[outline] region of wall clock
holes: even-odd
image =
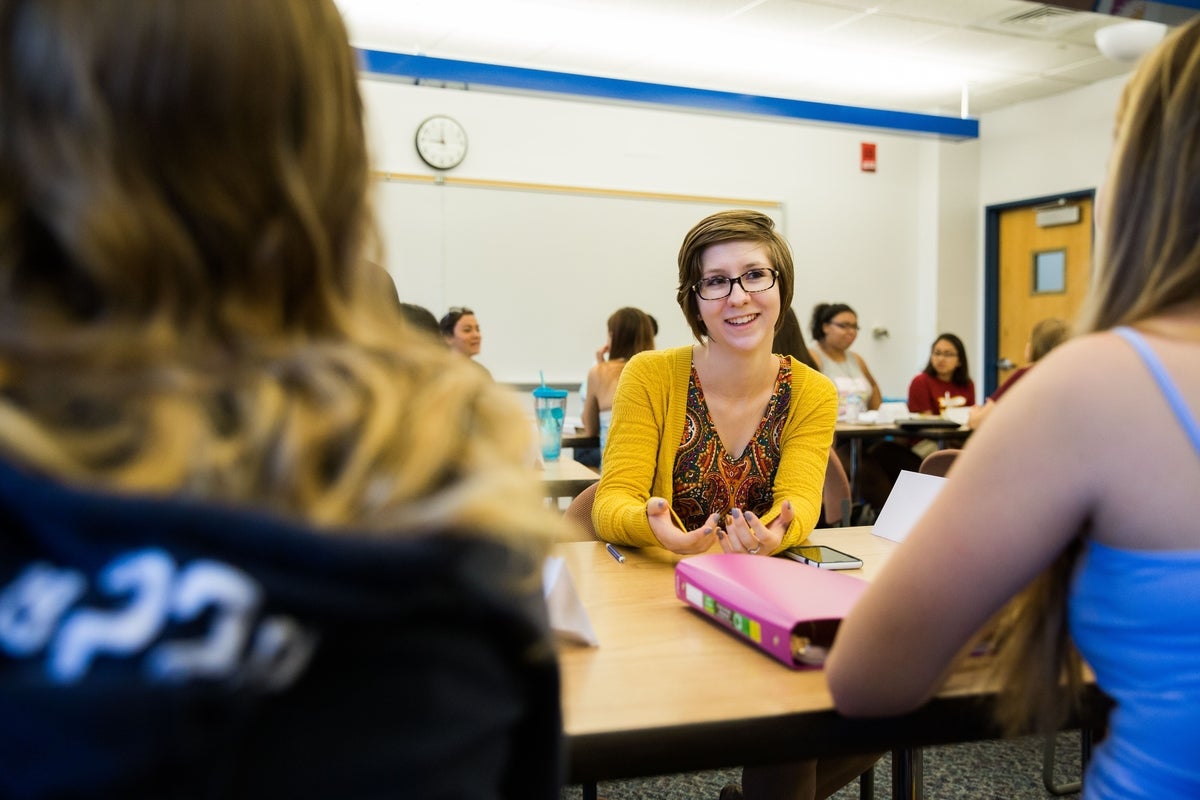
[[[415,140],[416,149],[421,159],[432,168],[440,170],[449,170],[460,164],[465,157],[467,150],[467,136],[461,124],[448,116],[436,115],[424,120],[417,128]]]

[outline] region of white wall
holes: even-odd
[[[818,301],[847,301],[858,310],[863,327],[886,326],[892,335],[877,341],[865,332],[857,346],[889,394],[902,394],[928,344],[917,323],[921,289],[915,278],[923,268],[918,247],[922,227],[938,217],[920,206],[937,200],[934,192],[920,191],[922,153],[936,144],[921,138],[809,125],[535,97],[421,87],[367,77],[363,81],[377,170],[429,174],[413,150],[413,134],[421,119],[438,112],[452,115],[465,125],[471,145],[466,161],[451,174],[458,177],[779,201],[782,205],[783,230],[796,252],[797,278],[794,306],[803,321]],[[481,361],[502,381],[529,381],[537,376],[539,353],[505,351],[503,342],[486,336],[498,319],[535,319],[538,302],[559,302],[559,298],[533,298],[521,291],[507,297],[438,297],[432,284],[421,297],[439,316],[449,304],[471,304],[479,313],[486,335]],[[580,308],[578,329],[556,332],[573,342],[575,375],[547,375],[554,380],[581,379],[604,337],[604,320],[615,307],[585,309],[578,295],[573,301]],[[641,306],[657,317],[663,330],[659,346],[687,343],[688,333],[672,291],[641,292],[632,284],[624,304]],[[432,274],[440,269],[441,250],[418,230],[407,230],[407,241],[388,240],[390,270],[401,275],[406,254],[414,253]],[[859,172],[859,144],[864,140],[878,144],[878,173]],[[496,253],[496,263],[520,271],[521,252]],[[612,275],[579,275],[579,296],[586,297],[588,283],[605,283]],[[674,252],[660,264],[643,266],[675,279]],[[386,219],[384,230],[404,230]],[[673,239],[676,248],[686,230],[679,230]]]
[[[1110,79],[1070,92],[1020,104],[985,115],[981,119],[981,148],[980,202],[984,206],[1098,187],[1103,177],[1111,147],[1116,108],[1126,76]]]
[[[816,301],[846,301],[858,310],[863,331],[855,347],[867,360],[887,396],[905,396],[910,377],[924,365],[932,338],[940,330],[956,330],[967,342],[978,374],[982,349],[983,208],[990,204],[1094,187],[1100,181],[1107,155],[1120,79],[983,116],[979,141],[954,142],[847,128],[540,97],[424,87],[367,76],[362,80],[377,170],[432,175],[416,156],[412,139],[419,121],[437,112],[452,115],[465,125],[471,145],[466,161],[450,174],[454,177],[779,201],[784,232],[796,252],[797,278],[794,306],[804,322]],[[507,346],[501,332],[536,322],[539,303],[561,301],[520,292],[476,298],[444,294],[445,235],[400,222],[406,209],[389,207],[382,228],[388,232],[388,264],[394,275],[410,274],[414,263],[431,276],[427,285],[414,286],[411,276],[399,286],[402,296],[427,305],[439,316],[449,305],[470,304],[478,311],[486,334],[481,360],[501,381],[534,381],[545,354]],[[618,298],[607,294],[603,307],[588,307],[588,288],[614,279],[612,274],[577,275],[577,323],[554,334],[566,365],[546,377],[554,381],[581,380],[604,336],[603,324]],[[686,343],[690,338],[671,291],[676,269],[672,255],[638,269],[660,271],[642,292],[634,282],[620,304],[640,306],[659,318],[661,347]],[[859,172],[859,145],[866,140],[878,145],[878,173]],[[498,252],[493,265],[520,272],[522,252]],[[887,328],[888,337],[872,338],[874,327]]]
[[[982,365],[982,280],[984,265],[984,209],[988,206],[1098,188],[1103,180],[1111,148],[1116,107],[1127,76],[1119,76],[1071,92],[1031,101],[986,114],[980,120],[977,232],[978,244],[975,263],[977,293],[976,348],[972,351],[974,372],[981,374],[974,364]]]

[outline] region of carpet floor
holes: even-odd
[[[1042,761],[1043,739],[1039,737],[1024,737],[1015,739],[933,747],[924,750],[922,763],[925,800],[1045,800],[1056,797],[1044,789],[1042,781]],[[740,782],[740,768],[599,783],[599,794],[608,800],[717,800],[721,788],[726,784]],[[1066,732],[1057,737],[1055,781],[1061,783],[1078,780],[1080,775],[1080,749],[1078,732]],[[875,799],[891,800],[890,756],[886,756],[875,765]],[[834,800],[856,800],[859,796],[858,781],[835,793]],[[580,786],[568,786],[561,792],[561,800],[580,800],[582,793]]]

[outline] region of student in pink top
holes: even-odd
[[[990,395],[984,403],[973,407],[970,413],[968,424],[974,429],[980,427],[994,408],[997,401],[1004,395],[1030,370],[1032,366],[1056,347],[1066,341],[1070,336],[1071,331],[1070,326],[1065,320],[1058,318],[1046,318],[1035,324],[1025,350],[1025,359],[1027,363],[1010,374],[1003,384]]]

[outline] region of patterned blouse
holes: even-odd
[[[773,503],[773,485],[781,454],[781,439],[791,400],[791,365],[789,359],[782,358],[772,394],[758,427],[741,456],[735,459],[726,451],[712,421],[698,376],[693,365],[689,383],[684,430],[673,468],[673,509],[682,521],[685,530],[693,530],[701,526],[712,513],[726,514],[734,507],[760,515],[769,511]]]

